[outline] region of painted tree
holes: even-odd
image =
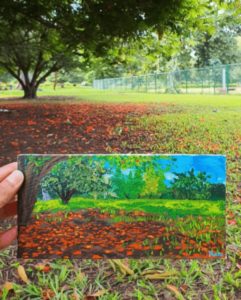
[[[212,184],[210,185],[210,189],[211,199],[214,200],[225,200],[226,192],[225,184],[221,183],[214,183],[216,184]]]
[[[67,160],[60,162],[54,166],[50,172],[42,179],[41,185],[45,190],[50,191],[56,196],[61,199],[64,204],[67,204],[71,198],[76,192],[79,186],[85,193],[87,184],[86,183],[86,178],[90,173],[88,166],[84,165],[81,161],[75,160],[74,165],[71,159],[67,159]]]
[[[141,190],[143,189],[144,182],[142,176],[142,171],[139,169],[130,169],[128,174],[125,173],[118,167],[113,175],[112,179],[111,179],[113,187],[113,189],[116,194],[118,198],[125,199],[136,199],[140,197]]]
[[[18,206],[18,223],[21,225],[25,225],[29,222],[37,197],[40,182],[44,176],[50,172],[54,165],[61,161],[66,160],[67,156],[64,155],[60,156],[46,156],[38,158],[34,156],[28,155],[30,156],[20,156],[18,160],[19,169],[24,173],[25,179],[23,184],[19,192],[19,201],[24,201],[24,203]]]
[[[95,199],[100,194],[107,192],[109,185],[107,181],[105,180],[104,175],[106,175],[106,171],[99,162],[95,161],[90,157],[72,157],[55,165],[52,169],[43,179],[40,185],[46,189],[46,190],[51,191],[59,198],[62,200],[63,204],[68,204],[68,203],[73,195],[76,194],[84,196],[95,195]]]
[[[137,168],[130,172],[127,179],[127,188],[129,191],[129,198],[133,199],[140,198],[141,191],[143,187],[144,183],[142,171],[140,168]]]
[[[109,170],[108,168],[104,167],[105,161],[102,157],[97,159],[95,157],[92,162],[91,166],[92,170],[92,174],[90,178],[91,182],[91,188],[88,194],[96,199],[98,198],[105,199],[109,197],[116,197],[116,196],[112,189]]]
[[[176,177],[173,181],[171,188],[172,190],[173,196],[177,199],[203,200],[211,198],[210,197],[210,184],[207,180],[211,177],[204,172],[200,172],[197,174],[195,174],[194,169],[192,169],[186,173],[175,173]]]
[[[154,198],[160,198],[163,193],[165,192],[166,188],[164,181],[165,177],[164,176],[164,171],[159,169],[155,169],[153,165],[151,165],[146,168],[143,178],[144,176],[144,180],[145,184],[141,194],[143,197]]]
[[[139,155],[135,155],[129,156],[128,155],[124,156],[110,157],[110,164],[113,162],[115,166],[115,170],[114,174],[111,178],[112,183],[115,191],[120,198],[133,199],[142,197],[146,197],[159,198],[162,194],[166,192],[165,180],[164,173],[168,171],[171,165],[174,161],[172,157],[159,155],[153,156],[146,155],[146,156]],[[162,165],[161,161],[165,161],[165,165]]]
[[[42,156],[38,157],[30,155],[28,156],[20,156],[18,161],[20,170],[22,170],[25,176],[25,181],[19,193],[19,197],[20,201],[24,201],[23,205],[19,205],[19,224],[24,225],[29,221],[35,204],[40,186],[41,184],[46,189],[55,193],[66,205],[75,193],[85,196],[93,194],[97,197],[106,193],[110,185],[106,180],[104,176],[109,171],[105,169],[104,170],[102,162],[90,157],[77,157],[69,155],[47,156]]]
[[[70,69],[79,65],[79,57],[86,58],[91,54],[102,56],[111,48],[117,39],[121,39],[123,43],[130,38],[140,38],[150,27],[161,39],[165,31],[175,32],[179,35],[193,27],[198,26],[202,23],[202,18],[197,18],[210,8],[209,3],[214,1],[205,0],[201,2],[194,0],[151,0],[147,1],[131,0],[126,1],[118,0],[95,0],[91,1],[73,0],[69,1],[43,0],[26,1],[22,0],[2,0],[0,8],[0,66],[17,79],[24,91],[24,98],[35,98],[39,85],[44,82],[49,75],[62,69]]]

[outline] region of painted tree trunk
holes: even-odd
[[[72,196],[63,196],[64,197],[61,197],[63,205],[64,204],[68,204],[68,203]]]
[[[19,201],[23,201],[25,205],[18,205],[18,225],[26,225],[30,221],[32,212],[36,201],[39,188],[40,181],[52,168],[55,164],[66,159],[68,156],[60,156],[52,158],[43,165],[36,175],[36,169],[34,163],[29,163],[25,168],[24,161],[20,159],[19,162],[19,169],[24,172],[25,179],[22,187],[19,192]]]

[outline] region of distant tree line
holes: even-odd
[[[195,174],[194,169],[192,169],[186,173],[175,173],[176,176],[173,181],[171,185],[172,186],[167,189],[167,193],[163,196],[170,197],[177,199],[182,199],[203,200],[224,200],[226,191],[225,190],[225,184],[221,183],[211,183],[207,180],[211,177],[204,172],[200,172],[197,174]]]
[[[61,199],[64,204],[67,204],[73,196],[79,196],[87,198],[102,199],[163,199],[167,198],[171,199],[214,200],[225,199],[225,185],[220,183],[210,183],[208,175],[204,172],[195,173],[194,168],[185,173],[174,173],[175,177],[169,184],[166,183],[165,176],[165,171],[153,163],[142,162],[137,166],[133,163],[123,168],[120,163],[112,161],[112,165],[105,166],[104,160],[92,159],[89,158],[84,160],[75,158],[59,162],[52,169],[41,181],[41,188],[44,188],[52,197]]]

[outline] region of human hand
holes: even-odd
[[[17,169],[17,163],[11,163],[0,168],[0,221],[8,217],[16,215],[17,211],[17,192],[23,182],[24,178],[23,173]],[[17,228],[16,226],[8,230],[0,233],[0,250],[10,245],[15,238],[16,240],[17,234]]]

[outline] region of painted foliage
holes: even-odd
[[[131,257],[136,258],[158,256],[174,258],[211,258],[224,257],[225,253],[225,157],[216,155],[137,155],[22,155],[18,157],[19,168],[25,173],[25,182],[19,194],[18,217],[19,226],[18,251],[18,256],[25,258],[90,258],[94,259]]]

